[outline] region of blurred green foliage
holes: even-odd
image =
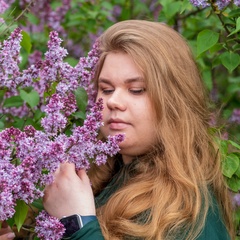
[[[8,37],[15,27],[20,26],[24,29],[21,54],[22,60],[21,69],[27,68],[29,56],[37,50],[43,54],[46,52],[49,33],[53,30],[56,22],[60,28],[59,36],[63,39],[63,46],[70,52],[66,60],[72,65],[76,64],[80,56],[85,56],[98,36],[107,28],[116,22],[131,19],[142,19],[165,22],[183,35],[190,45],[192,49],[210,97],[212,105],[210,107],[217,110],[213,116],[213,124],[218,126],[224,137],[221,141],[220,150],[223,156],[222,163],[224,175],[230,188],[237,194],[240,189],[240,148],[239,144],[240,136],[240,16],[240,8],[232,4],[220,11],[213,2],[209,7],[203,9],[195,7],[187,0],[178,1],[174,0],[113,0],[109,1],[103,0],[73,0],[69,1],[47,0],[42,1],[50,7],[37,12],[39,1],[32,1],[28,3],[19,0],[12,3],[6,11],[0,15],[6,21],[0,25],[0,38],[1,42]],[[15,106],[25,100],[32,109],[38,102],[38,96],[32,89],[28,91],[21,90],[20,95],[5,100],[4,107]],[[49,24],[50,18],[43,19],[44,11],[54,12],[59,14],[58,9],[65,5],[67,12]],[[240,224],[240,210],[236,209],[236,223],[238,229]],[[5,93],[0,90],[0,101]],[[0,123],[0,128],[4,128],[3,119]]]

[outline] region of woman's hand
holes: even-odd
[[[86,215],[96,215],[94,199],[90,182],[85,170],[80,170],[76,173],[75,169],[75,165],[71,163],[63,163],[57,171],[56,170],[54,181],[51,185],[47,186],[44,192],[43,204],[45,209],[49,214],[58,218],[62,218],[63,216],[67,216],[75,214]]]
[[[0,232],[0,240],[9,240],[14,239],[15,235],[10,228],[6,222],[2,222]]]

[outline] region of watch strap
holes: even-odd
[[[82,220],[82,224],[83,226],[87,224],[89,222],[93,221],[97,219],[98,218],[94,215],[82,216],[83,215],[80,216]]]
[[[73,214],[75,215],[65,216],[59,220],[63,225],[65,229],[65,231],[63,235],[62,239],[66,240],[71,238],[72,235],[79,230],[85,225],[90,222],[97,219],[95,215],[82,216],[78,214]]]

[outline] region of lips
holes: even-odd
[[[120,119],[110,119],[108,122],[109,128],[112,130],[122,130],[126,128],[126,127],[130,124]]]

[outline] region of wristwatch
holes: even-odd
[[[70,239],[73,234],[79,230],[85,225],[89,222],[94,220],[96,219],[96,215],[82,216],[78,214],[73,214],[75,215],[65,216],[59,220],[64,225],[65,229],[65,233],[63,235],[62,239]]]

